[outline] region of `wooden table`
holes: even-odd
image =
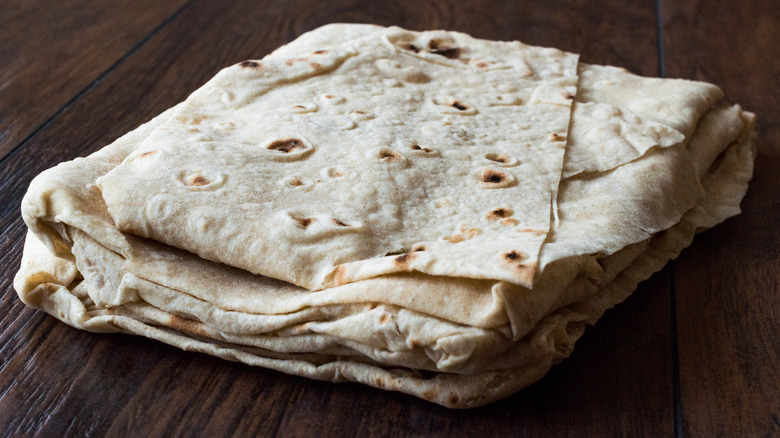
[[[0,6],[0,249],[2,308],[0,315],[0,434],[33,436],[84,435],[168,436],[172,435],[393,436],[416,435],[449,436],[780,436],[780,295],[777,288],[780,271],[780,54],[780,10],[775,0],[657,1],[428,1],[201,0],[4,0]],[[542,381],[499,403],[467,411],[451,411],[408,396],[350,384],[332,384],[293,377],[180,350],[139,337],[83,333],[22,305],[10,285],[20,259],[24,230],[18,204],[32,177],[47,167],[96,150],[184,98],[224,66],[263,55],[305,31],[335,21],[393,24],[414,29],[447,28],[490,39],[514,39],[580,53],[583,62],[618,65],[643,75],[691,78],[720,84],[729,99],[758,114],[759,150],[754,179],[743,205],[744,214],[700,235],[679,259],[641,285],[632,297],[611,311],[582,338],[571,358],[554,368]]]

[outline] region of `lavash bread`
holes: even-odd
[[[317,49],[299,57],[248,61],[226,69],[193,94],[121,164],[96,181],[117,228],[191,251],[202,257],[314,290],[394,272],[417,271],[434,275],[505,280],[531,287],[539,251],[550,226],[550,205],[557,195],[577,77],[577,55],[514,43],[482,41],[454,32],[413,33],[395,27],[336,46]],[[484,219],[499,208],[524,214],[503,221]],[[512,252],[518,256],[509,263],[502,254]],[[135,187],[131,196],[124,188],[126,183]]]
[[[197,96],[222,93],[224,87],[211,86],[90,157],[62,164],[35,179],[22,206],[30,230],[15,287],[24,301],[74,326],[95,331],[122,331],[143,335],[184,348],[295,374],[334,381],[351,380],[408,393],[451,407],[474,407],[502,398],[540,378],[551,365],[568,356],[586,324],[593,324],[604,310],[621,301],[642,281],[691,242],[694,232],[736,214],[752,171],[752,116],[737,107],[708,110],[722,96],[715,86],[693,82],[640,78],[618,69],[579,65],[580,81],[573,110],[560,101],[572,113],[565,158],[561,155],[557,173],[565,176],[545,207],[548,214],[544,242],[534,255],[545,268],[529,278],[514,275],[509,282],[490,259],[478,267],[464,263],[445,265],[447,275],[432,275],[426,264],[392,268],[419,252],[377,258],[393,264],[371,262],[343,274],[335,284],[319,283],[316,274],[305,280],[288,271],[282,281],[250,273],[232,259],[219,260],[235,267],[208,261],[192,253],[134,235],[154,237],[147,217],[129,227],[117,227],[112,205],[126,208],[121,182],[106,175],[141,177],[131,168],[141,155],[175,142],[189,124],[175,118],[218,103]],[[339,25],[313,31],[296,42],[253,64],[281,65],[305,51],[325,50],[373,35],[401,35],[415,47],[432,36],[372,26]],[[498,206],[495,219],[480,218],[482,224],[523,217],[521,211]],[[481,248],[503,256],[503,261],[517,260],[496,241]],[[436,32],[436,38],[473,42],[460,34]],[[632,90],[624,98],[609,89],[623,84]],[[444,57],[433,53],[401,53],[406,57]],[[106,189],[115,190],[116,203],[106,203]],[[450,249],[474,239],[441,243]],[[230,121],[230,111],[207,117]],[[224,75],[244,74],[240,64]],[[290,282],[310,282],[315,292]],[[566,172],[569,155],[578,164]],[[604,154],[620,157],[611,161],[597,158]],[[495,232],[485,238],[500,239],[503,235]]]

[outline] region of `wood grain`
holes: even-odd
[[[675,274],[679,335],[681,397],[684,434],[694,436],[780,436],[780,253],[780,181],[777,177],[780,161],[780,99],[774,91],[779,80],[780,55],[775,42],[780,41],[780,11],[774,1],[756,1],[739,4],[720,0],[706,3],[665,1],[662,8],[667,72],[672,76],[706,80],[720,85],[729,99],[758,114],[758,153],[754,178],[743,204],[743,214],[701,235],[676,264]]]
[[[186,0],[160,2],[153,0],[119,0],[108,2],[88,0],[4,0],[0,12],[0,113],[0,159],[42,125],[52,116],[182,6]]]
[[[778,151],[763,140],[756,182],[745,202],[746,214],[703,236],[680,260],[642,285],[630,299],[609,312],[581,339],[573,355],[533,386],[489,407],[456,412],[401,394],[375,390],[359,385],[312,381],[183,351],[139,337],[83,333],[22,305],[11,288],[11,280],[18,265],[24,231],[17,208],[32,176],[55,164],[96,150],[181,100],[225,66],[249,58],[259,57],[303,32],[330,22],[370,22],[418,29],[447,28],[490,39],[519,39],[527,43],[558,47],[579,53],[583,62],[621,65],[641,74],[656,75],[659,69],[655,2],[511,1],[355,1],[273,0],[266,2],[193,0],[157,28],[145,17],[154,32],[130,37],[109,66],[80,73],[91,78],[85,85],[60,93],[68,98],[46,110],[55,117],[0,163],[0,306],[0,435],[219,436],[223,435],[336,436],[674,436],[680,420],[691,435],[711,435],[718,431],[774,431],[766,421],[777,415],[777,380],[766,380],[777,373],[777,351],[767,351],[768,345],[777,345],[777,297],[766,293],[777,289],[777,234],[767,234],[780,212],[771,168],[778,166]],[[700,10],[663,4],[668,74],[710,80],[723,84],[732,99],[773,118],[762,125],[762,135],[778,139],[776,100],[762,101],[731,75],[739,72],[710,60],[719,45],[742,45],[725,37],[712,43],[691,21]],[[777,37],[775,25],[758,19],[758,30],[737,34],[744,39]],[[756,67],[749,75],[768,87],[772,69]],[[87,50],[97,42],[62,41],[63,50]],[[677,307],[680,370],[676,369],[673,306]],[[38,113],[17,115],[20,126],[39,126]],[[675,419],[676,389],[682,396],[682,418]],[[684,57],[692,48],[685,41],[690,35],[701,55]],[[739,17],[722,16],[716,27],[724,28]],[[763,49],[750,48],[744,58],[754,60]],[[712,359],[738,354],[739,360],[717,362]],[[31,44],[22,33],[15,37],[18,44]],[[47,97],[43,89],[30,100]],[[0,107],[3,120],[11,113]],[[682,387],[675,389],[676,372]],[[39,1],[32,8],[53,3]],[[701,357],[713,363],[700,365]]]

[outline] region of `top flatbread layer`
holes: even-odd
[[[547,236],[539,260],[536,280],[548,264],[557,260],[595,253],[606,255],[637,242],[676,223],[699,195],[700,188],[685,154],[680,154],[681,147],[694,145],[696,169],[706,169],[721,149],[714,147],[720,138],[734,138],[742,126],[737,108],[712,111],[708,119],[723,129],[704,129],[714,133],[708,141],[689,142],[700,118],[724,95],[714,84],[689,80],[640,77],[621,68],[580,63],[578,67],[579,82],[568,135],[562,179],[555,208],[555,218],[567,218]],[[349,41],[382,30],[380,26],[360,24],[330,24],[305,33],[290,43],[274,51],[270,56],[283,58],[296,56]],[[697,160],[701,154],[710,154],[709,159]],[[651,187],[665,187],[659,193]],[[662,147],[670,150],[660,154]]]
[[[505,280],[531,288],[542,243],[550,229],[551,205],[557,193],[576,83],[577,55],[510,42],[481,41],[460,33],[439,31],[418,33],[390,27],[339,46],[293,58],[270,57],[229,67],[192,95],[121,164],[97,182],[117,228],[194,252],[202,257],[314,289],[390,273],[416,270],[429,274]]]
[[[605,171],[633,161],[655,147],[668,147],[689,140],[701,116],[723,97],[722,91],[715,85],[703,82],[679,79],[642,77],[628,72],[624,68],[579,63],[578,68],[579,80],[565,156],[563,174],[564,179],[581,173]],[[383,27],[377,25],[336,23],[323,26],[308,32],[274,51],[269,57],[286,58],[297,57],[310,52],[340,44],[382,31]]]

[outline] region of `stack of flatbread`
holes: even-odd
[[[451,31],[418,32],[368,25],[330,25],[310,32],[266,57],[227,67],[183,102],[90,156],[64,163],[36,177],[21,206],[29,231],[15,287],[23,301],[73,326],[96,332],[125,332],[150,337],[181,348],[316,379],[357,382],[414,395],[452,408],[476,407],[504,397],[541,378],[551,366],[568,356],[583,330],[691,243],[694,233],[736,214],[753,170],[753,114],[719,103],[723,93],[714,85],[691,81],[640,77],[618,68],[583,64],[571,53],[512,42],[485,41]]]

